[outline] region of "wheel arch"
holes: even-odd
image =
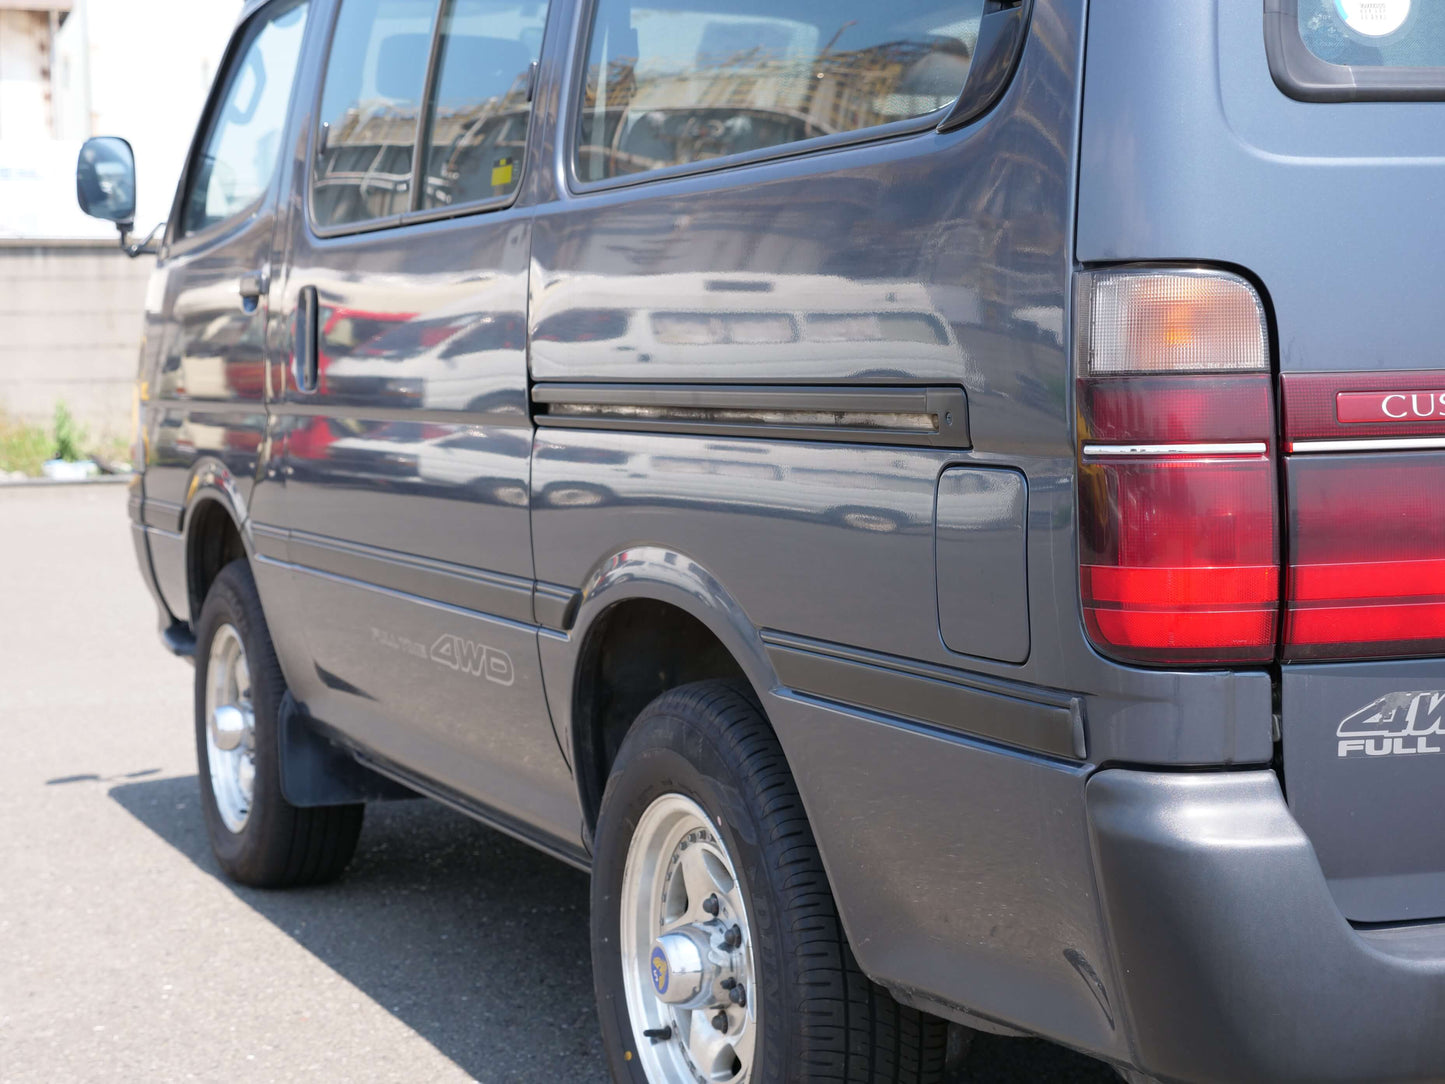
[[[759,701],[778,684],[759,631],[729,592],[702,564],[682,553],[659,546],[640,546],[619,552],[599,564],[586,583],[569,640],[572,647],[564,727],[572,758],[586,834],[590,840],[611,766],[623,738],[644,706],[667,690],[699,680],[730,679],[744,683]]]
[[[184,545],[187,591],[191,624],[194,629],[209,587],[221,569],[232,560],[252,557],[253,548],[247,529],[247,515],[245,499],[232,472],[222,462],[207,459],[200,462],[193,468],[188,485],[181,527]]]

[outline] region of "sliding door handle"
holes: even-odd
[[[318,298],[316,286],[305,286],[299,291],[295,315],[293,361],[293,378],[299,392],[306,393],[316,392],[319,381],[319,351]]]

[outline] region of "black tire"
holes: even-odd
[[[365,808],[362,804],[309,808],[294,807],[283,797],[279,771],[278,718],[286,687],[273,647],[251,570],[245,560],[236,560],[220,570],[203,603],[196,639],[195,723],[202,807],[213,852],[221,868],[231,879],[250,886],[274,888],[322,883],[339,875],[355,852]],[[251,697],[255,720],[255,779],[250,811],[238,832],[231,831],[221,817],[213,789],[207,752],[206,685],[212,642],[219,628],[226,623],[236,629],[244,648],[251,679]]]
[[[757,967],[759,1037],[751,1084],[922,1084],[943,1078],[947,1043],[945,1023],[899,1003],[861,972],[844,933],[811,829],[779,743],[748,690],[728,682],[707,681],[668,691],[645,708],[622,744],[607,785],[598,820],[592,882],[592,935],[594,976],[602,1034],[613,1079],[644,1082],[624,991],[619,940],[622,877],[632,836],[645,810],[661,795],[678,792],[698,803],[711,817],[733,857],[745,896]]]

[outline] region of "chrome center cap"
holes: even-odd
[[[715,967],[708,960],[706,938],[689,930],[680,930],[661,935],[654,943],[649,959],[650,971],[654,992],[661,1001],[673,1005],[688,1006],[705,1004],[712,992]]]
[[[210,720],[211,737],[217,748],[223,751],[235,750],[241,745],[247,728],[247,720],[242,710],[235,705],[218,706],[212,714]]]

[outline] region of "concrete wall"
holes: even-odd
[[[49,425],[57,400],[62,400],[94,436],[129,436],[133,384],[137,369],[147,280],[154,263],[153,258],[127,259],[115,243],[0,241],[0,410],[27,421]]]

